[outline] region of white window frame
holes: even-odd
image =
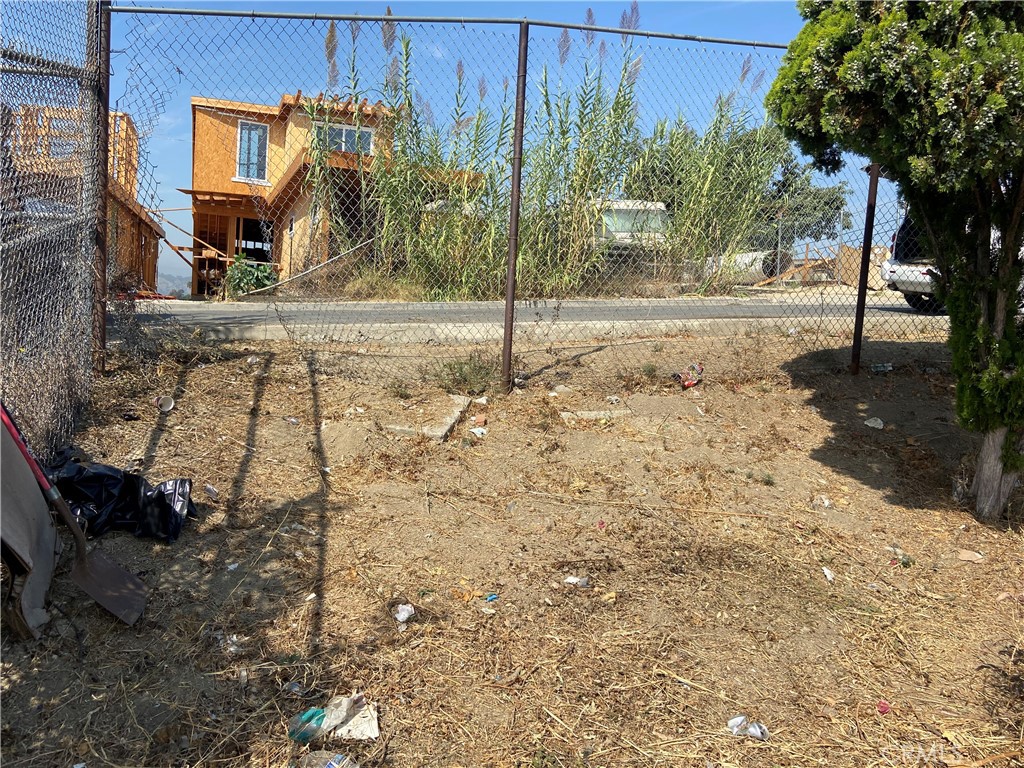
[[[369,157],[374,156],[376,148],[376,142],[375,129],[369,126],[358,126],[348,123],[337,123],[320,120],[316,120],[313,125],[314,132],[321,128],[337,128],[348,129],[354,131],[367,132],[370,136],[370,148],[368,152],[363,154]],[[349,152],[345,150],[331,150],[333,151],[344,152],[347,154],[360,154],[357,152]]]
[[[241,137],[243,124],[256,126],[262,128],[266,131],[267,137],[265,144],[266,149],[264,161],[265,173],[269,177],[269,125],[265,123],[239,119],[236,131],[236,154],[234,162],[236,173],[231,180],[237,182],[245,183],[263,186],[271,186],[267,178],[258,178],[242,177],[237,175],[239,168]]]

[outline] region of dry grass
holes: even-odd
[[[889,376],[851,378],[834,374],[831,358],[771,348],[755,337],[707,360],[704,384],[684,393],[666,377],[692,362],[688,339],[652,341],[655,372],[638,369],[626,395],[620,362],[610,352],[585,356],[576,368],[540,371],[523,391],[471,411],[489,418],[483,440],[463,440],[466,424],[445,444],[392,436],[381,425],[426,423],[448,408],[446,395],[417,380],[380,388],[325,374],[330,361],[306,362],[289,347],[222,348],[219,354],[165,356],[152,368],[123,367],[103,382],[79,443],[94,458],[121,466],[139,458],[148,477],[193,476],[204,516],[170,547],[111,534],[99,544],[155,588],[147,614],[129,630],[85,603],[62,576],[53,589],[58,612],[40,644],[3,643],[3,765],[285,766],[304,752],[286,737],[287,718],[338,693],[362,690],[380,705],[382,737],[376,745],[343,745],[363,766],[774,766],[1021,765],[1024,706],[1021,696],[1024,570],[1019,497],[1009,527],[985,528],[951,500],[951,479],[967,440],[951,422],[947,374],[922,372],[937,351],[925,345]],[[725,722],[741,711],[771,729],[767,743],[733,737]],[[603,410],[616,394],[629,417],[565,424],[560,410]],[[398,601],[414,603],[418,615],[402,633],[389,613]],[[146,402],[171,391],[179,401],[173,413],[159,419]],[[890,566],[893,543],[915,558],[910,568]],[[980,564],[956,560],[958,548],[983,552]],[[865,415],[881,415],[889,430],[863,428]],[[568,575],[589,576],[590,590],[565,585]],[[294,681],[311,692],[305,699],[283,689]],[[146,416],[141,422],[121,419],[126,409]],[[201,490],[208,482],[219,490],[216,502]]]

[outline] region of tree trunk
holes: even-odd
[[[970,493],[976,500],[976,513],[978,518],[984,522],[994,522],[998,521],[1006,507],[1011,493],[1019,482],[1020,473],[1016,471],[1007,471],[1003,464],[1003,449],[1008,429],[1004,426],[986,433],[977,461],[977,466]]]

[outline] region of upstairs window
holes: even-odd
[[[353,126],[318,123],[315,128],[317,146],[328,150],[367,155],[372,154],[373,140],[373,130],[366,128],[357,128]]]
[[[267,181],[267,173],[268,126],[264,124],[239,121],[238,136],[238,151],[237,178],[243,180]]]

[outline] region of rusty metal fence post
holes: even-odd
[[[93,369],[97,372],[104,372],[106,359],[107,277],[108,250],[107,245],[107,208],[109,121],[110,67],[111,32],[110,28],[110,0],[90,0],[87,34],[88,67],[96,76],[94,93],[90,94],[89,104],[95,117],[95,134],[91,139],[95,144],[90,155],[94,161],[92,192],[95,196],[94,251],[92,260],[94,269],[92,321],[92,337]]]
[[[505,305],[501,375],[503,391],[507,393],[512,390],[512,349],[515,318],[516,278],[518,251],[518,239],[525,114],[526,86],[528,56],[529,24],[525,21],[520,24],[513,141],[513,156],[511,174],[511,195]]]
[[[870,178],[867,203],[865,214],[864,231],[855,315],[850,371],[853,376],[859,374],[864,323],[866,307],[866,294],[867,290],[873,238],[877,192],[880,167],[878,163],[873,163],[867,168]]]

